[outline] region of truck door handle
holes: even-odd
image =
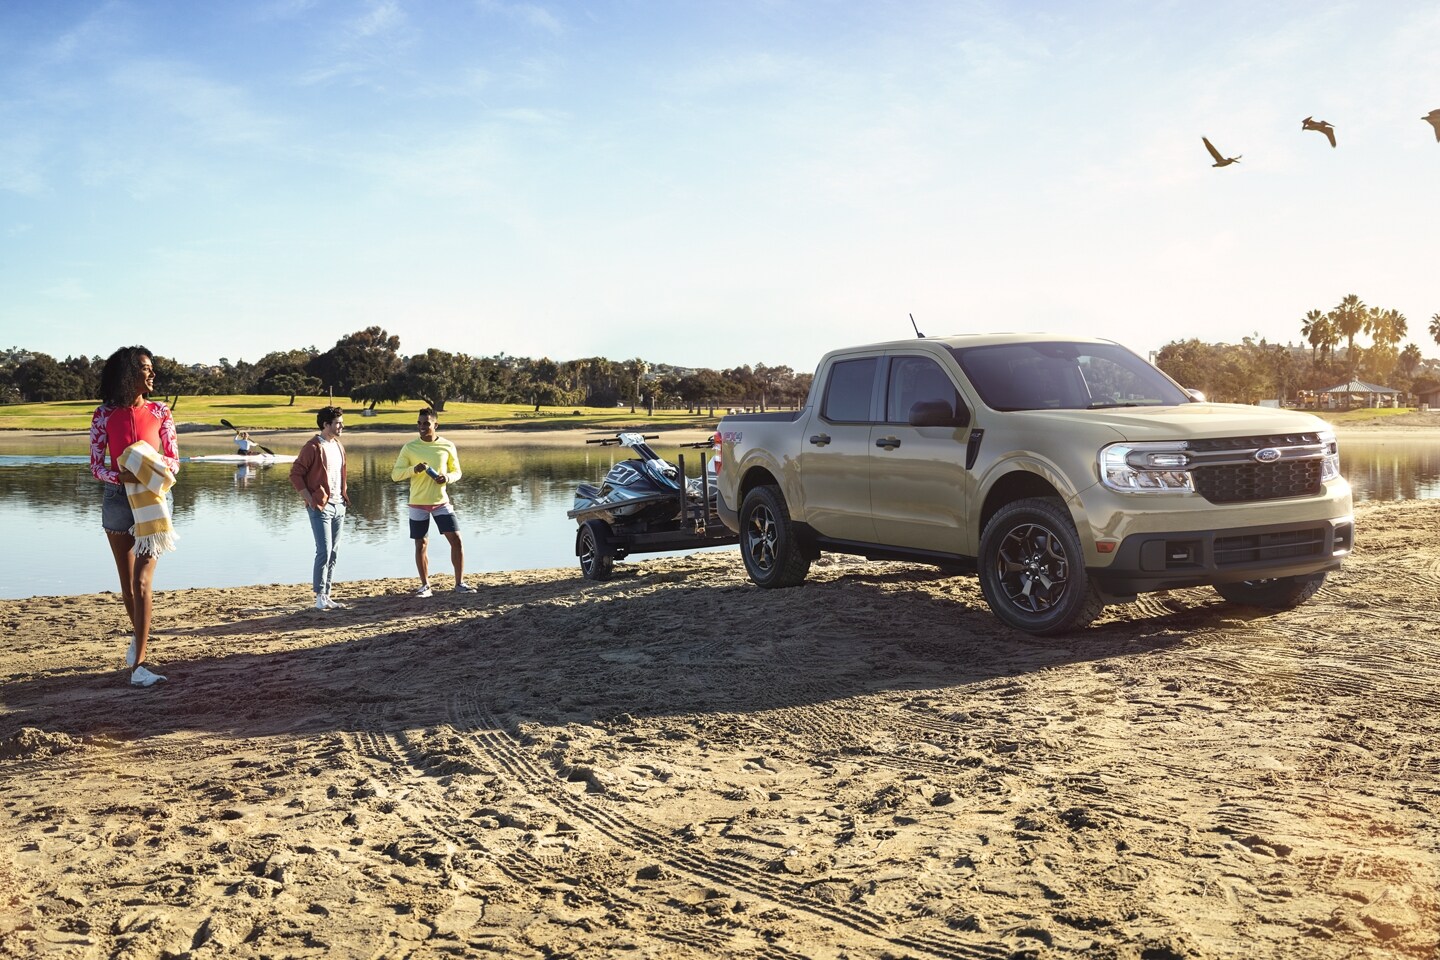
[[[878,447],[892,450],[898,448],[901,444],[900,439],[895,437],[885,437],[876,440],[875,445]]]
[[[823,446],[828,445],[831,441],[829,435],[821,433],[821,434],[812,435],[809,439],[810,443],[817,446]]]

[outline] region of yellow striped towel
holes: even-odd
[[[135,522],[130,531],[135,540],[135,554],[157,556],[175,549],[177,537],[172,527],[169,504],[164,494],[175,484],[175,475],[158,452],[145,441],[139,441],[124,449],[117,464],[139,479],[139,483],[126,482],[124,486]]]

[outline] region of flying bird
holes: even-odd
[[[1316,121],[1311,117],[1307,117],[1302,122],[1302,130],[1312,130],[1320,132],[1326,135],[1333,149],[1336,145],[1334,127],[1329,122],[1323,121]]]
[[[1202,136],[1202,140],[1206,148],[1215,161],[1211,166],[1218,167],[1222,167],[1234,163],[1239,162],[1241,155],[1231,158],[1223,157],[1220,153],[1208,139]]]
[[[1440,142],[1440,109],[1435,109],[1425,116],[1421,118],[1431,124],[1435,128],[1436,138]]]

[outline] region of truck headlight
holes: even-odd
[[[1127,493],[1182,493],[1194,491],[1192,475],[1188,469],[1191,461],[1184,444],[1157,442],[1114,443],[1101,449],[1098,459],[1100,480],[1109,489]]]
[[[1338,445],[1335,434],[1330,431],[1322,431],[1319,435],[1320,442],[1324,450],[1324,454],[1321,466],[1321,481],[1324,482],[1340,478],[1340,469],[1338,449]]]

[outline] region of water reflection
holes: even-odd
[[[174,492],[180,550],[161,561],[156,579],[158,589],[308,582],[313,546],[309,526],[288,477],[289,465],[186,464]],[[0,596],[17,597],[116,590],[115,572],[99,526],[99,486],[90,476],[81,437],[11,439],[0,435],[0,523],[11,541],[0,586]],[[452,492],[466,546],[466,567],[473,572],[572,566],[575,524],[565,517],[577,482],[598,482],[624,451],[593,446],[467,446],[461,433],[460,455],[465,477]],[[407,536],[404,508],[407,486],[389,480],[395,454],[408,435],[348,437],[352,509],[343,534],[336,580],[414,576],[413,550]],[[1360,500],[1440,497],[1440,439],[1392,441],[1347,440],[1342,446],[1342,468]],[[231,452],[227,437],[180,438],[186,456]],[[684,451],[692,473],[698,463],[697,451]],[[681,451],[661,446],[659,453],[673,460]]]
[[[175,522],[181,538],[179,551],[160,562],[157,589],[307,582],[314,545],[300,501],[288,479],[289,464],[186,463],[174,491]],[[582,446],[467,447],[461,437],[460,456],[464,477],[452,492],[465,544],[468,572],[572,566],[575,524],[565,516],[577,482],[598,482],[624,451]],[[25,538],[27,553],[10,552],[0,596],[17,597],[115,590],[115,572],[99,524],[100,487],[89,474],[88,457],[74,452],[85,441],[72,438],[0,439],[0,521],[13,540]],[[409,436],[399,434],[347,442],[351,507],[342,537],[336,580],[415,576],[404,508],[409,486],[389,479],[395,455]],[[181,453],[186,456],[229,452],[227,438],[182,438]],[[658,452],[673,460],[680,450],[661,447]],[[685,457],[690,471],[698,461],[693,449]]]
[[[1352,485],[1356,501],[1372,500],[1425,499],[1440,497],[1440,438],[1426,441],[1364,441],[1348,440],[1341,445],[1342,471]]]

